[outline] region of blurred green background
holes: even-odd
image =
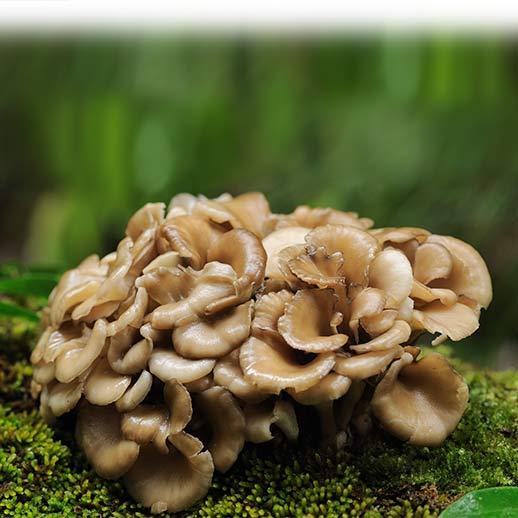
[[[134,36],[48,39],[0,38],[0,222],[0,261],[20,259],[30,263],[71,266],[89,253],[111,251],[121,236],[128,216],[148,200],[168,201],[173,194],[184,191],[214,196],[224,192],[265,191],[274,211],[288,211],[303,203],[353,210],[373,218],[378,226],[413,225],[462,238],[478,248],[487,261],[494,280],[495,300],[482,319],[479,333],[458,347],[458,352],[483,364],[504,368],[518,365],[518,303],[515,292],[518,279],[518,42],[501,37],[454,38],[444,35],[413,38],[398,36],[314,39],[193,37],[170,38]]]

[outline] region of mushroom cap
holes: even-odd
[[[325,402],[335,400],[343,396],[348,391],[351,384],[351,379],[336,372],[332,372],[327,375],[318,383],[308,389],[298,392],[288,388],[287,391],[293,399],[304,405],[318,405]]]
[[[153,260],[143,269],[142,273],[145,274],[149,273],[160,268],[173,269],[177,267],[181,263],[181,258],[178,252],[173,251],[169,251],[159,255]]]
[[[126,391],[115,403],[116,409],[120,412],[127,412],[134,409],[136,407],[143,401],[151,389],[153,381],[153,377],[147,370],[143,370],[133,385],[129,386]]]
[[[128,222],[126,229],[126,235],[130,237],[135,242],[143,232],[149,228],[156,227],[164,220],[165,204],[163,203],[148,203],[135,212]]]
[[[127,440],[122,437],[120,422],[120,414],[111,406],[100,407],[84,403],[79,409],[76,425],[76,439],[97,474],[104,478],[113,479],[119,478],[131,468],[139,454],[139,446],[136,442]]]
[[[250,297],[255,290],[260,286],[264,278],[267,256],[260,239],[255,235],[247,230],[240,228],[227,232],[214,242],[207,253],[208,261],[214,261],[231,265],[237,276],[234,285],[236,291],[235,298],[236,302],[230,302],[219,301],[218,307],[227,307],[230,305],[234,305],[239,302],[243,302]]]
[[[349,356],[338,354],[336,360],[334,368],[335,372],[354,380],[362,380],[379,374],[384,371],[393,360],[404,351],[398,344],[390,349],[384,350],[377,350],[353,356]]]
[[[291,347],[307,352],[317,353],[331,351],[341,348],[348,341],[348,336],[337,332],[337,326],[342,322],[342,314],[334,310],[337,298],[331,289],[303,289],[298,291],[290,301],[286,303],[284,315],[278,319],[278,330],[284,339]]]
[[[364,344],[353,345],[349,348],[357,353],[363,353],[391,349],[395,346],[407,342],[410,337],[412,330],[408,323],[402,320],[396,320],[393,325],[389,330]]]
[[[441,354],[433,353],[416,362],[411,354],[405,352],[398,361],[393,363],[375,390],[372,400],[372,409],[375,416],[386,430],[400,439],[419,446],[439,446],[456,427],[466,408],[469,396],[469,389],[460,375],[456,373],[446,359]]]
[[[169,434],[176,434],[185,429],[185,428],[192,418],[193,412],[191,397],[187,389],[180,383],[176,381],[166,381],[164,388],[164,399],[169,411]]]
[[[230,392],[224,388],[215,386],[197,395],[196,402],[200,407],[203,416],[209,423],[211,430],[211,436],[208,445],[208,449],[212,456],[215,468],[221,472],[226,472],[235,462],[244,445],[245,437],[245,420],[243,412]]]
[[[461,303],[456,303],[450,306],[446,307],[439,301],[435,301],[428,304],[419,310],[415,309],[413,312],[413,327],[420,329],[424,329],[433,334],[438,333],[448,336],[452,340],[457,341],[471,335],[478,329],[479,325],[478,316],[475,311],[466,305]]]
[[[295,245],[305,245],[305,237],[311,229],[301,226],[291,226],[293,227],[282,228],[271,233],[263,239],[262,244],[267,256],[267,260],[265,270],[265,274],[266,278],[284,280],[284,277],[278,266],[279,253],[285,248]]]
[[[436,279],[443,279],[450,276],[453,266],[453,260],[451,255],[447,248],[440,244],[428,241],[420,245],[416,250],[413,265],[414,278],[425,285]]]
[[[191,360],[182,357],[172,350],[160,348],[155,348],[152,353],[149,362],[149,368],[150,372],[165,382],[173,379],[181,383],[188,383],[199,379],[211,373],[216,363],[215,359],[209,359]]]
[[[369,282],[370,286],[380,289],[386,293],[387,298],[386,307],[390,309],[397,309],[402,302],[410,295],[413,283],[413,278],[412,267],[406,256],[400,251],[393,248],[386,248],[378,254],[372,261],[369,268]]]
[[[307,363],[301,364],[295,351],[286,344],[272,341],[269,343],[251,336],[242,346],[240,350],[240,362],[245,378],[262,390],[277,394],[284,389],[291,388],[300,391],[310,388],[330,372],[334,365],[335,355],[331,352],[320,353]]]
[[[246,421],[246,440],[253,443],[263,443],[273,439],[271,428],[275,424],[284,434],[288,440],[293,441],[297,440],[299,433],[299,428],[296,413],[290,401],[283,399],[277,399],[275,402],[271,401],[264,402],[258,405],[247,405],[244,409]]]
[[[105,358],[101,358],[95,365],[87,379],[84,388],[84,393],[85,397],[90,403],[100,406],[105,406],[115,402],[123,396],[131,382],[131,376],[120,374],[112,370],[108,362]]]
[[[381,335],[386,332],[391,328],[392,328],[396,320],[399,316],[399,312],[395,310],[387,309],[376,315],[362,317],[360,321],[362,328],[372,337],[376,337]]]
[[[174,329],[173,334],[173,342],[175,350],[183,357],[192,359],[213,358],[223,357],[242,344],[250,334],[253,306],[253,302],[249,301],[231,309],[224,313],[218,313],[215,317],[197,321]]]
[[[169,414],[167,408],[162,405],[139,405],[139,406],[123,414],[121,421],[121,432],[124,438],[135,442],[140,445],[147,445],[151,443],[164,454],[168,454],[167,438],[169,434]]]
[[[342,276],[350,283],[364,286],[367,282],[367,273],[369,265],[374,258],[379,249],[379,245],[376,239],[364,230],[350,226],[326,224],[326,225],[317,227],[310,232],[306,237],[306,242],[315,248],[324,248],[329,256],[337,251],[342,254],[344,262],[341,272]]]
[[[246,380],[239,362],[240,350],[235,350],[223,358],[218,360],[214,368],[214,382],[218,385],[224,387],[241,400],[249,402],[257,402],[262,401],[268,397],[269,393],[259,389],[256,385]]]
[[[145,314],[146,314],[148,305],[148,295],[145,288],[138,288],[133,302],[119,317],[117,320],[110,322],[107,326],[106,333],[108,337],[113,336],[129,326],[136,328],[140,327]]]
[[[293,294],[287,290],[283,290],[276,292],[271,292],[261,296],[255,304],[255,308],[254,317],[252,323],[252,335],[258,338],[267,337],[275,339],[282,339],[278,330],[277,325],[279,319],[284,313],[286,304],[292,300]]]
[[[378,315],[383,311],[386,301],[386,295],[382,290],[374,288],[365,288],[357,294],[351,302],[349,323],[349,327],[353,333],[357,342],[359,338],[358,328],[359,328],[360,319],[371,317]]]
[[[175,447],[168,455],[164,455],[153,445],[142,447],[137,461],[124,477],[125,486],[133,498],[144,506],[151,507],[151,512],[178,512],[186,509],[194,503],[205,496],[211,484],[214,468],[210,452],[200,452],[203,446],[199,440],[183,432],[177,436],[172,436],[168,439]],[[176,445],[182,446],[181,451]]]
[[[451,289],[458,295],[463,295],[479,303],[483,308],[487,308],[492,299],[492,285],[490,276],[486,265],[483,259],[480,255],[473,247],[458,239],[449,236],[433,235],[428,237],[427,243],[434,243],[442,245],[450,252],[452,259],[452,269],[450,274],[447,279],[438,279],[433,282],[433,287]]]
[[[59,382],[54,384],[49,388],[48,401],[48,405],[53,415],[58,417],[72,410],[78,403],[82,395],[84,380],[78,379],[65,384]]]
[[[109,345],[107,351],[107,359],[113,370],[121,374],[136,374],[146,367],[149,358],[153,349],[153,342],[145,338],[134,342],[137,331],[131,327],[127,327],[109,339]]]

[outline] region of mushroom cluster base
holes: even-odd
[[[492,299],[490,275],[482,258],[471,246],[457,239],[413,227],[372,229],[373,221],[350,212],[301,206],[289,215],[273,214],[263,194],[250,193],[235,197],[226,194],[215,199],[182,194],[173,198],[166,212],[164,204],[147,204],[132,216],[117,250],[102,258],[89,256],[76,268],[65,273],[50,297],[43,317],[45,328],[30,357],[34,367],[31,391],[40,401],[40,413],[49,422],[72,411],[76,412],[76,439],[97,474],[108,479],[122,479],[132,497],[155,513],[185,510],[208,493],[215,470],[224,474],[234,465],[246,442],[266,443],[281,435],[294,444],[317,421],[320,444],[335,449],[345,449],[353,433],[366,435],[376,426],[415,446],[440,446],[457,425],[467,407],[468,386],[443,355],[432,353],[421,358],[415,340],[424,333],[437,334],[432,343],[461,340],[477,330],[480,312]]]

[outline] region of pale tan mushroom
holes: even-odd
[[[237,296],[235,285],[237,278],[236,273],[230,265],[214,261],[206,264],[201,272],[188,269],[181,270],[180,284],[186,283],[188,287],[182,291],[176,293],[177,301],[163,305],[155,309],[151,316],[151,325],[157,329],[169,329],[190,323],[233,305],[237,305],[241,297]]]
[[[183,357],[192,359],[215,358],[223,357],[242,344],[250,334],[253,306],[253,302],[249,301],[223,313],[219,313],[214,317],[201,320],[175,328],[173,332],[173,339],[174,349]]]
[[[126,229],[126,235],[130,237],[135,242],[143,232],[149,228],[156,227],[164,220],[165,203],[148,203],[136,212],[133,215],[128,222]]]
[[[49,388],[48,399],[47,403],[52,413],[56,418],[72,410],[77,404],[81,398],[83,389],[84,381],[83,379],[78,379],[66,384],[56,382]]]
[[[299,428],[296,414],[292,404],[288,400],[282,399],[276,399],[275,402],[271,401],[264,402],[258,405],[246,405],[244,408],[246,423],[246,440],[253,443],[263,443],[272,440],[274,436],[271,429],[273,425],[280,429],[289,441],[296,441],[299,434]]]
[[[458,295],[463,295],[480,304],[483,308],[487,308],[492,299],[492,288],[491,279],[486,264],[480,255],[473,247],[458,239],[448,236],[433,235],[428,237],[427,243],[434,243],[442,245],[450,252],[452,260],[452,267],[450,275],[444,279],[435,279],[432,283],[432,287],[439,288],[446,288],[453,291]]]
[[[113,370],[121,374],[136,374],[146,367],[148,361],[153,349],[153,343],[150,339],[144,338],[139,340],[135,338],[139,333],[133,328],[127,327],[109,339],[109,345],[107,351],[107,359]]]
[[[184,383],[185,388],[191,393],[199,393],[204,391],[214,386],[214,378],[211,373],[197,380],[191,381],[193,382]],[[216,371],[217,364],[215,365],[214,372]]]
[[[230,392],[223,388],[215,386],[197,395],[196,402],[199,406],[203,416],[209,423],[211,430],[211,434],[208,447],[213,459],[215,468],[221,472],[226,472],[235,462],[244,445],[245,437],[245,419],[241,409]]]
[[[55,377],[55,364],[52,362],[46,362],[42,360],[34,365],[33,372],[33,378],[35,382],[41,385],[46,385],[52,381]]]
[[[211,359],[190,360],[182,357],[172,350],[160,348],[155,348],[153,351],[149,360],[149,368],[150,372],[163,381],[175,380],[181,383],[188,383],[197,380],[212,372],[217,360]]]
[[[158,249],[160,253],[172,251],[177,252],[187,265],[197,269],[202,269],[207,261],[207,251],[212,244],[224,231],[216,225],[212,223],[204,217],[196,215],[185,215],[168,219],[159,227],[158,242]]]
[[[354,380],[362,380],[379,374],[385,370],[394,359],[402,354],[403,348],[397,345],[390,349],[382,350],[377,350],[357,355],[337,354],[334,368],[335,372]]]
[[[329,224],[344,225],[359,228],[364,230],[371,227],[374,222],[368,218],[359,218],[357,213],[353,212],[345,212],[330,208],[312,208],[306,205],[302,205],[297,207],[291,215],[280,217],[277,226],[281,228],[287,225],[296,224],[310,228],[314,228],[318,226]]]
[[[361,318],[363,323],[366,318],[368,323],[370,318],[375,317],[383,311],[386,301],[386,294],[381,290],[374,288],[365,288],[351,302],[349,323],[349,327],[353,333],[356,343],[359,339],[359,335],[358,331]]]
[[[393,326],[389,330],[364,344],[353,345],[349,348],[357,353],[362,353],[386,350],[391,349],[395,346],[402,344],[408,341],[412,330],[408,323],[402,320],[396,320]]]
[[[391,309],[397,309],[402,302],[409,296],[412,290],[413,280],[412,266],[406,256],[400,251],[393,248],[387,248],[376,255],[369,267],[369,286],[383,290],[387,297],[386,308]]]
[[[390,330],[394,326],[395,320],[401,317],[397,310],[393,310],[387,309],[376,315],[361,317],[360,323],[362,328],[372,337],[377,337]]]
[[[164,390],[164,399],[169,411],[169,420],[170,424],[169,431],[170,434],[176,434],[184,430],[187,425],[191,420],[193,412],[191,397],[187,389],[179,382],[172,380],[165,383]]]
[[[376,239],[365,231],[351,226],[335,225],[329,224],[314,228],[306,237],[306,242],[315,248],[324,248],[328,255],[338,252],[342,254],[344,261],[341,273],[348,283],[365,286],[368,280],[367,273],[369,266],[379,249],[379,245]]]
[[[426,330],[432,334],[437,333],[448,336],[452,340],[457,341],[471,335],[478,329],[479,325],[478,316],[475,311],[466,305],[461,303],[456,303],[448,307],[444,306],[439,300],[428,304],[419,310],[415,309],[413,313],[413,327]]]
[[[122,397],[131,382],[131,376],[120,374],[114,371],[108,362],[105,358],[101,358],[97,362],[85,383],[84,390],[85,397],[90,403],[100,406],[105,406],[113,403]]]
[[[251,192],[235,197],[229,196],[225,199],[209,200],[205,198],[197,201],[192,208],[193,214],[200,214],[219,224],[228,224],[234,229],[243,228],[253,233],[259,237],[263,237],[266,229],[266,224],[271,214],[269,204],[262,193]]]
[[[264,400],[269,396],[269,392],[260,389],[254,384],[246,380],[239,362],[240,351],[236,349],[225,357],[218,360],[214,368],[214,383],[227,389],[241,400],[252,403],[256,403]]]
[[[442,244],[431,242],[425,242],[417,248],[413,264],[413,270],[415,279],[420,282],[426,285],[436,279],[447,278],[451,273],[453,266],[453,260],[451,255],[447,249]]]
[[[112,406],[99,407],[84,403],[79,410],[76,425],[76,439],[95,471],[104,478],[113,479],[118,478],[128,471],[135,462],[139,454],[139,445],[133,441],[125,440],[121,434],[120,415]]]
[[[144,288],[151,299],[160,305],[165,305],[170,303],[174,303],[183,298],[187,297],[189,293],[193,288],[195,283],[195,275],[191,275],[190,270],[186,270],[180,267],[173,267],[159,266],[146,272],[134,282],[137,288]]]
[[[125,439],[133,441],[140,445],[148,445],[152,443],[162,454],[167,455],[169,452],[167,441],[170,426],[169,419],[169,413],[167,409],[164,405],[144,405],[138,406],[122,415],[121,424],[121,431],[122,435]]]
[[[452,290],[440,288],[431,288],[414,279],[411,293],[411,297],[420,301],[427,302],[432,302],[439,299],[441,303],[446,306],[450,306],[456,303],[458,299],[456,294]]]
[[[279,332],[287,343],[292,347],[307,352],[318,353],[332,351],[340,348],[348,341],[348,336],[337,332],[337,327],[342,321],[342,314],[335,311],[337,299],[331,289],[304,289],[298,291],[292,299],[286,303],[284,315],[279,318],[277,326]]]
[[[135,382],[127,388],[124,394],[116,401],[115,406],[119,412],[127,412],[137,407],[145,398],[151,389],[153,381],[153,377],[147,370],[143,370]]]
[[[74,326],[69,322],[68,322],[61,325],[59,329],[52,329],[44,345],[42,357],[45,362],[53,362],[56,358],[67,350],[69,350],[82,342],[90,336],[91,330],[86,326]]]
[[[334,365],[335,357],[334,352],[326,352],[317,355],[307,363],[302,363],[299,356],[301,352],[297,352],[286,344],[272,341],[268,342],[252,337],[243,344],[240,350],[240,364],[246,380],[256,385],[260,389],[277,395],[281,390],[289,388],[300,391],[310,388],[330,372]]]
[[[237,277],[233,282],[235,294],[211,303],[207,308],[208,313],[212,314],[224,309],[246,301],[260,286],[264,278],[267,256],[260,239],[252,233],[244,229],[234,229],[224,234],[214,242],[207,252],[207,258],[209,262],[213,261],[230,265],[234,271]]]
[[[145,288],[138,288],[134,298],[130,306],[122,312],[122,313],[116,320],[109,323],[106,331],[108,338],[120,332],[125,328],[130,326],[136,328],[140,327],[145,314],[146,314],[148,305],[148,296]]]
[[[291,246],[305,244],[305,237],[311,229],[299,226],[292,226],[294,227],[282,228],[271,233],[263,239],[262,244],[267,256],[267,261],[265,269],[265,276],[270,279],[284,280],[284,274],[280,271],[278,262],[279,258],[279,254],[282,250]]]
[[[105,319],[99,319],[96,322],[91,333],[86,342],[81,344],[64,352],[57,358],[55,363],[56,367],[55,375],[57,380],[63,383],[68,383],[72,381],[88,369],[99,356],[104,348],[106,340],[106,329],[107,325]]]
[[[433,353],[415,363],[411,354],[405,352],[400,359],[393,363],[382,380],[377,386],[372,399],[372,409],[375,416],[386,430],[400,439],[419,446],[439,446],[456,427],[466,408],[469,396],[469,389],[460,375],[456,373],[446,359],[441,354]]]
[[[288,389],[287,391],[293,399],[304,405],[318,405],[325,402],[335,400],[342,397],[349,389],[351,385],[351,379],[336,372],[331,372],[323,378],[320,382],[306,390],[297,392],[292,389]]]
[[[286,304],[292,300],[293,294],[285,289],[277,292],[271,292],[260,296],[255,305],[254,317],[252,323],[252,335],[258,338],[267,337],[277,339],[282,339],[277,327],[278,319],[284,314]]]
[[[142,271],[143,275],[149,273],[159,268],[164,268],[169,269],[177,267],[180,264],[181,258],[178,252],[171,251],[159,255],[146,266]]]
[[[194,437],[183,432],[168,439],[174,448],[168,455],[164,455],[152,445],[143,447],[137,461],[125,476],[124,481],[128,491],[134,499],[146,507],[150,507],[152,513],[165,512],[176,512],[184,510],[206,495],[211,483],[214,467],[210,453],[206,451],[202,452],[203,444]]]

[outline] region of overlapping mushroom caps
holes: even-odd
[[[50,297],[43,318],[45,328],[30,358],[34,366],[32,393],[40,398],[41,414],[48,422],[77,409],[76,439],[95,470],[105,478],[123,478],[130,494],[153,512],[184,510],[207,493],[215,469],[225,473],[235,462],[246,441],[260,444],[281,436],[295,442],[313,416],[320,420],[321,442],[338,448],[350,441],[351,433],[367,433],[374,422],[400,439],[419,445],[435,446],[443,442],[459,422],[468,402],[468,387],[443,356],[432,354],[419,359],[420,349],[411,344],[425,331],[437,335],[434,344],[448,338],[457,341],[477,330],[480,311],[491,303],[491,281],[484,261],[472,247],[452,237],[435,235],[416,227],[370,229],[374,222],[350,212],[302,206],[289,215],[272,214],[265,196],[257,192],[234,197],[225,194],[215,199],[185,194],[175,195],[166,213],[164,204],[147,204],[133,215],[116,250],[104,257],[90,256],[76,268],[65,273]]]

